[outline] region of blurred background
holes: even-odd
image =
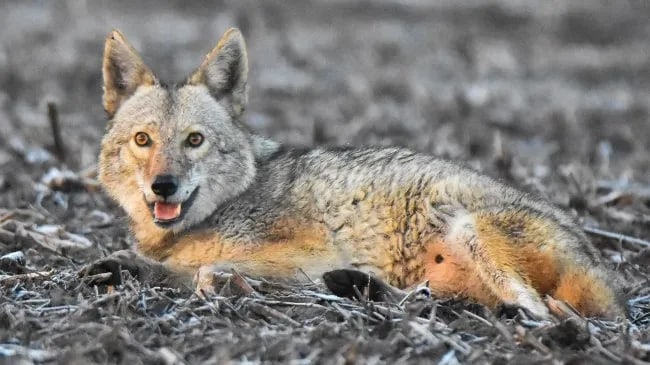
[[[106,122],[101,105],[101,60],[104,39],[113,27],[122,30],[161,80],[181,81],[195,68],[228,27],[239,27],[247,38],[250,61],[250,100],[247,122],[257,132],[292,145],[399,145],[458,161],[541,194],[562,205],[583,208],[585,194],[619,184],[648,184],[650,133],[650,3],[644,0],[571,2],[507,0],[463,1],[382,0],[372,1],[314,0],[274,1],[67,1],[2,1],[0,11],[0,206],[15,207],[32,203],[36,193],[33,186],[50,166],[64,166],[76,172],[93,168]],[[46,104],[55,103],[66,153],[63,163],[51,156],[53,140]]]

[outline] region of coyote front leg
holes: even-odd
[[[143,256],[132,250],[120,250],[83,267],[77,275],[82,278],[92,277],[97,274],[108,273],[112,274],[109,278],[99,279],[92,279],[87,283],[93,285],[99,284],[112,285],[121,285],[123,282],[122,271],[127,271],[141,282],[153,285],[163,285],[178,286],[187,285],[191,282],[191,278],[187,273],[175,272],[165,265],[159,262]]]
[[[290,237],[277,238],[271,241],[249,242],[208,242],[197,240],[187,240],[176,245],[172,255],[165,260],[165,264],[172,268],[183,270],[189,264],[194,269],[197,289],[207,289],[211,284],[211,275],[216,272],[229,272],[233,269],[252,278],[265,278],[288,282],[295,282],[306,281],[310,278],[320,278],[322,274],[328,271],[345,267],[344,261],[336,250],[333,244],[327,241],[323,235],[317,234],[311,235],[297,234]]]

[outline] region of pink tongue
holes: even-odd
[[[156,202],[154,205],[154,218],[161,220],[172,220],[180,216],[181,210],[181,205],[177,203],[173,204],[160,202]]]

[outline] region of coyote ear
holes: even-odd
[[[208,53],[199,67],[188,79],[188,83],[192,85],[202,84],[206,86],[213,97],[218,100],[224,100],[235,118],[240,116],[246,108],[247,100],[247,89],[248,61],[245,42],[241,32],[235,28],[229,28],[221,38],[215,48]]]
[[[104,84],[103,105],[109,117],[113,116],[123,101],[133,94],[140,85],[153,85],[155,82],[155,77],[132,46],[126,40],[122,33],[117,30],[113,30],[107,38],[105,42],[102,71]]]

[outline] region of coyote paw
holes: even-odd
[[[527,312],[525,308],[521,306],[514,304],[504,303],[499,304],[494,311],[495,315],[499,318],[513,319],[520,314],[520,310]],[[525,313],[528,314],[530,313]]]
[[[328,289],[338,296],[342,297],[362,299],[357,297],[360,292],[363,296],[372,301],[386,301],[389,294],[385,289],[387,285],[377,278],[371,275],[357,270],[347,269],[340,269],[327,272],[323,274],[323,280]],[[354,290],[355,286],[357,290]]]
[[[204,298],[213,296],[217,294],[218,280],[216,276],[217,273],[214,267],[210,265],[204,265],[199,268],[195,274],[193,278],[193,282],[195,289],[195,293],[201,297]]]
[[[521,311],[527,316],[534,319],[539,320],[547,320],[551,318],[548,308],[542,303],[542,305],[536,304],[529,307],[521,305],[508,303],[503,303],[496,307],[495,315],[500,318],[512,319],[519,315]]]
[[[204,298],[214,296],[218,294],[223,296],[238,295],[246,295],[255,294],[256,291],[253,286],[259,287],[260,283],[259,281],[247,278],[237,271],[234,266],[227,263],[222,263],[215,265],[205,265],[200,267],[197,271],[194,276],[193,282],[195,286],[195,293]]]
[[[90,280],[87,284],[92,285],[102,284],[109,285],[122,285],[122,270],[127,270],[132,276],[142,278],[142,274],[146,271],[141,260],[135,252],[128,250],[122,250],[115,252],[108,256],[85,266],[78,272],[78,276],[84,278],[105,273],[113,274],[108,278],[104,277]]]

